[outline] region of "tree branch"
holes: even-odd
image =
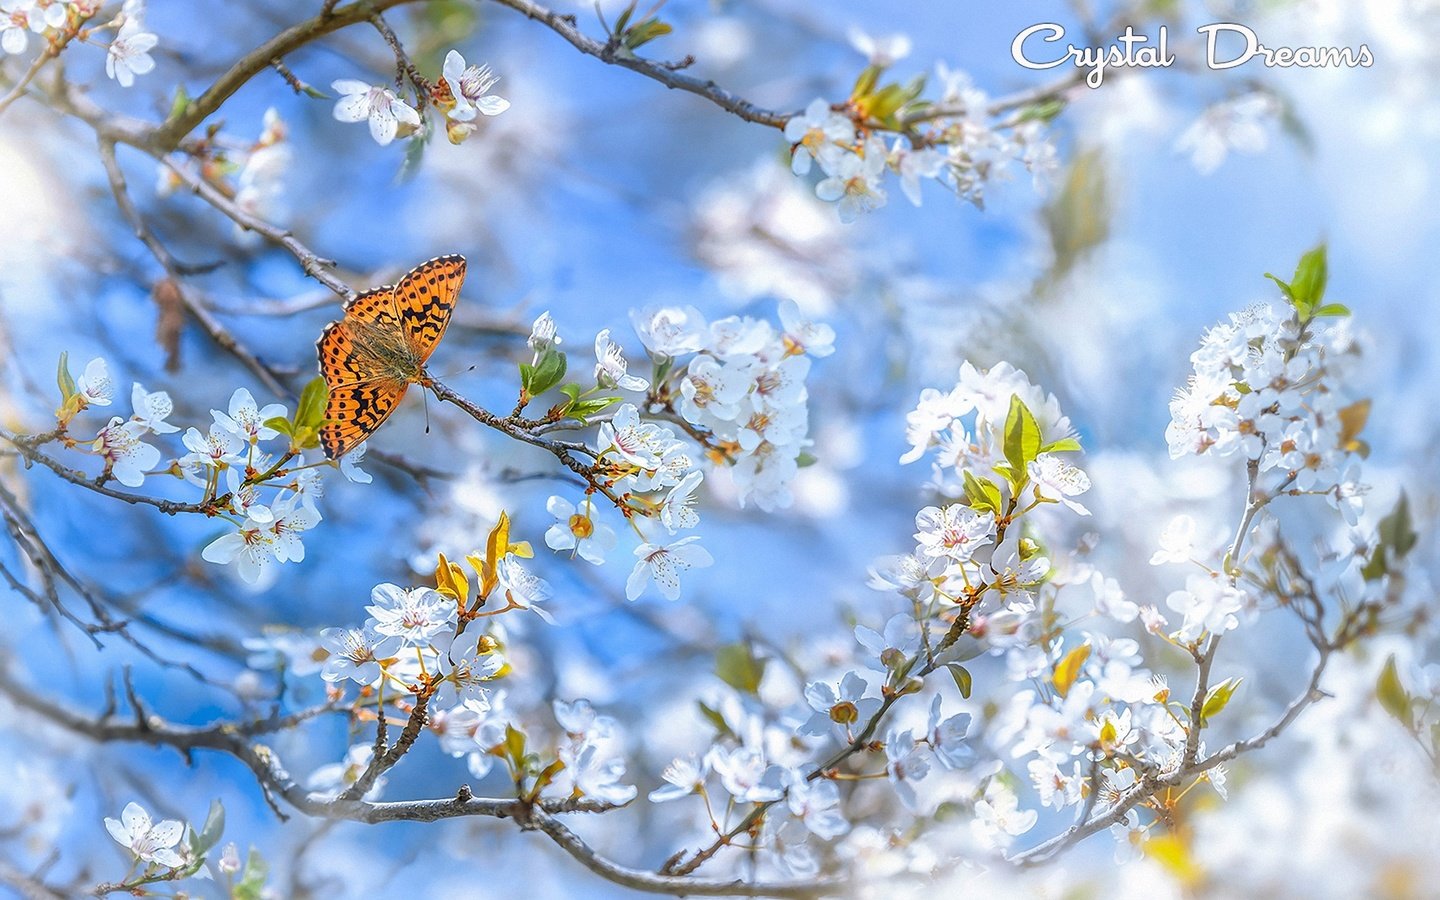
[[[645,60],[619,51],[610,44],[592,39],[578,29],[573,16],[564,15],[529,0],[493,0],[550,28],[581,52],[605,62],[637,72],[671,89],[687,92],[703,98],[746,121],[782,130],[793,113],[783,113],[763,108],[718,86],[714,81],[691,76],[669,65]]]
[[[238,359],[249,369],[277,396],[287,396],[289,392],[270,368],[231,335],[208,308],[180,285],[180,280],[186,271],[146,225],[129,194],[125,178],[116,158],[114,142],[103,138],[99,141],[99,152],[111,189],[121,213],[131,225],[137,238],[148,248],[167,273],[183,305],[206,332],[220,347]]]
[[[187,754],[202,749],[232,754],[249,768],[263,787],[305,814],[324,819],[341,819],[370,824],[397,821],[430,822],[459,817],[489,817],[514,820],[523,830],[539,830],[589,870],[610,882],[641,891],[679,896],[723,896],[811,898],[838,893],[844,883],[831,879],[779,883],[749,882],[738,879],[697,879],[658,875],[620,865],[600,855],[557,819],[555,813],[609,811],[606,805],[567,802],[533,805],[519,799],[477,798],[464,788],[454,798],[380,802],[322,798],[305,791],[286,771],[274,751],[250,738],[292,728],[305,719],[336,708],[327,706],[280,717],[196,727],[176,725],[152,714],[131,722],[106,717],[94,718],[40,698],[0,669],[0,692],[20,707],[70,731],[99,742],[130,742],[175,749]]]

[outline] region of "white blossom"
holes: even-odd
[[[643,543],[634,551],[638,559],[626,583],[626,595],[628,600],[634,600],[640,596],[653,578],[657,588],[665,598],[672,601],[678,599],[680,592],[680,574],[692,568],[707,567],[714,562],[709,552],[695,543],[699,538],[693,535],[662,545]]]
[[[371,137],[382,146],[388,146],[397,136],[414,130],[419,128],[421,121],[417,111],[399,98],[387,87],[370,85],[354,79],[342,79],[332,82],[332,88],[341,95],[334,108],[333,115],[336,120],[350,123],[368,120]]]
[[[442,65],[442,75],[455,100],[455,107],[449,114],[451,118],[463,122],[473,120],[477,114],[488,117],[498,115],[509,109],[510,101],[488,93],[498,79],[486,65],[467,65],[462,55],[452,48],[447,54]]]
[[[611,389],[616,388],[632,391],[644,391],[648,386],[648,382],[641,377],[628,374],[626,361],[621,347],[610,338],[609,328],[600,331],[595,338],[595,353],[597,360],[595,371],[596,383],[603,388]]]
[[[142,31],[139,21],[129,20],[121,27],[109,46],[106,59],[106,74],[125,88],[133,85],[135,76],[148,73],[154,69],[155,63],[149,52],[156,46],[158,39],[155,34]]]
[[[126,847],[139,860],[146,863],[154,863],[171,868],[178,868],[184,864],[184,860],[175,848],[184,834],[184,824],[175,820],[164,820],[158,823],[153,823],[148,813],[136,803],[132,802],[126,805],[119,820],[107,817],[104,821],[107,831],[117,842]]]

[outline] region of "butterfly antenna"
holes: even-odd
[[[422,391],[423,407],[425,415],[425,434],[429,436],[430,430],[430,424],[428,404],[428,391]]]

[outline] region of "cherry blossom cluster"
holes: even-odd
[[[333,110],[335,120],[350,123],[366,122],[373,139],[381,146],[388,146],[397,138],[419,136],[422,140],[428,136],[422,111],[427,103],[443,115],[447,137],[453,144],[459,144],[476,131],[481,117],[497,116],[509,108],[509,101],[490,92],[499,79],[487,65],[468,65],[460,53],[452,48],[445,57],[440,78],[432,84],[415,85],[417,103],[413,105],[402,98],[388,85],[373,85],[354,79],[341,79],[333,82],[332,87],[340,96]]]
[[[144,29],[144,0],[126,0],[117,15],[108,22],[91,24],[104,4],[97,0],[6,0],[0,6],[0,49],[7,55],[24,55],[31,47],[30,35],[39,37],[43,46],[39,53],[58,52],[84,32],[83,41],[93,43],[98,32],[112,31],[116,32],[107,46],[105,66],[107,75],[125,88],[133,86],[136,76],[146,74],[154,70],[155,62],[150,53],[159,42],[156,35]]]
[[[600,566],[618,542],[615,528],[600,519],[595,488],[603,486],[641,542],[625,592],[631,600],[641,595],[651,581],[667,599],[678,599],[682,572],[713,563],[695,535],[676,536],[699,525],[695,494],[705,477],[696,455],[696,448],[735,483],[737,502],[770,510],[790,504],[790,486],[808,445],[807,378],[811,359],[833,353],[833,329],[806,319],[792,301],[780,304],[780,326],[747,316],[732,316],[709,323],[692,307],[651,308],[635,313],[632,320],[653,364],[650,379],[631,372],[622,349],[605,329],[595,339],[594,385],[583,391],[575,382],[558,387],[567,399],[551,412],[584,424],[611,404],[620,404],[598,427],[594,469],[598,479],[575,501],[559,495],[550,497],[546,508],[556,520],[544,535],[547,546]],[[567,371],[554,321],[546,312],[536,320],[529,343],[535,353],[531,363],[522,366],[522,401],[552,389]],[[644,394],[640,403],[621,402],[616,391]]]
[[[700,707],[716,731],[712,750],[673,761],[652,801],[697,797],[715,842],[694,856],[697,866],[744,831],[766,868],[793,876],[815,871],[826,856],[897,871],[931,872],[940,862],[904,823],[923,819],[932,839],[986,854],[1006,853],[1040,821],[1038,806],[1080,810],[1081,820],[1127,801],[1111,832],[1122,862],[1167,830],[1169,804],[1200,784],[1227,796],[1226,767],[1213,762],[1192,773],[1183,791],[1159,800],[1140,795],[1142,779],[1168,778],[1207,753],[1200,729],[1225,710],[1242,679],[1218,677],[1209,685],[1197,720],[1189,699],[1172,696],[1166,675],[1146,664],[1138,637],[1115,633],[1127,626],[1142,629],[1198,659],[1209,641],[1259,614],[1261,594],[1281,583],[1300,583],[1267,570],[1278,553],[1259,553],[1243,576],[1232,554],[1196,539],[1194,521],[1183,516],[1165,530],[1151,563],[1199,567],[1164,602],[1179,620],[1173,630],[1156,605],[1132,602],[1118,582],[1060,544],[1064,522],[1090,515],[1081,502],[1091,481],[1068,457],[1081,448],[1056,399],[1004,362],[985,371],[967,362],[950,390],[926,389],[907,420],[908,462],[930,458],[932,504],[918,511],[912,551],[878,561],[870,585],[906,602],[880,626],[861,622],[853,631],[863,669],[832,649],[795,677],[801,702],[787,706],[773,658],[748,647],[724,648],[717,670],[728,687]],[[984,723],[953,709],[928,676],[947,669],[963,699],[974,687],[967,661],[986,655],[1003,659],[1004,682]],[[1301,348],[1316,316],[1343,314],[1317,302],[1300,302],[1288,346]],[[875,819],[876,792],[848,786],[855,782],[887,785],[896,817],[892,826]],[[1362,572],[1367,558],[1349,553],[1344,578],[1384,580]],[[1398,525],[1381,523],[1382,545],[1394,549],[1406,544]],[[1253,512],[1273,498],[1261,490],[1252,496],[1242,534],[1254,532]],[[1258,357],[1281,325],[1273,320],[1252,347]],[[1319,296],[1298,276],[1286,295]],[[1285,388],[1254,379],[1240,395]],[[963,828],[937,812],[968,809]],[[864,826],[852,823],[852,808],[869,810]],[[1300,600],[1276,594],[1275,605],[1295,608]],[[1360,600],[1378,592],[1355,587],[1345,594]]]
[[[373,589],[367,618],[359,627],[327,628],[314,637],[285,632],[247,641],[254,668],[281,668],[295,677],[318,675],[333,687],[332,699],[343,698],[343,686],[352,681],[359,689],[350,711],[358,723],[398,713],[423,725],[448,755],[464,759],[471,775],[484,779],[501,762],[522,796],[561,801],[581,799],[621,806],[635,796],[636,788],[623,783],[626,769],[622,736],[614,719],[598,714],[586,700],[552,703],[553,721],[536,722],[532,711],[513,707],[499,683],[514,671],[505,649],[512,638],[501,617],[508,613],[529,611],[549,620],[542,605],[553,594],[548,584],[528,571],[522,561],[533,555],[528,542],[510,542],[508,517],[502,514],[483,549],[465,557],[470,571],[440,555],[433,587],[380,584]],[[362,743],[351,747],[343,761],[316,769],[306,786],[320,795],[339,796],[351,788],[370,798],[384,790],[384,771],[375,770],[374,744]]]
[[[1057,153],[1042,133],[1043,123],[1038,117],[995,123],[989,111],[989,100],[963,72],[937,65],[938,98],[921,100],[926,80],[922,75],[905,85],[881,82],[888,68],[909,53],[909,41],[901,35],[879,40],[856,32],[851,43],[870,58],[847,101],[834,105],[819,97],[785,123],[784,136],[791,144],[792,171],[806,177],[817,165],[821,176],[815,186],[816,197],[836,204],[840,220],[847,223],[887,203],[888,195],[883,185],[887,172],[895,175],[906,198],[917,207],[922,203],[921,183],[933,179],[961,198],[982,206],[986,183],[1005,177],[1010,166],[1018,162],[1041,186],[1058,165]]]
[[[335,463],[318,453],[316,437],[324,408],[324,386],[318,379],[305,392],[293,419],[281,403],[259,406],[247,388],[236,389],[226,410],[212,410],[209,428],[188,427],[179,438],[185,451],[161,466],[162,452],[146,439],[179,432],[168,420],[175,408],[167,391],[150,392],[137,382],[131,386],[131,417],[113,416],[90,440],[73,437],[75,417],[88,408],[112,406],[115,388],[104,359],[92,359],[78,378],[72,378],[63,357],[60,366],[61,407],[57,410],[57,429],[43,438],[97,456],[103,465],[98,484],[113,480],[128,488],[142,487],[148,477],[167,476],[182,479],[203,492],[194,508],[227,522],[231,528],[202,550],[204,560],[223,565],[234,564],[240,577],[253,585],[276,577],[271,563],[300,562],[305,554],[301,535],[322,520],[317,502],[323,495],[322,469],[337,468],[350,482],[369,483],[372,477],[360,468],[365,452],[364,444]],[[284,444],[266,445],[283,437]]]
[[[705,449],[707,458],[728,468],[741,506],[751,503],[765,511],[786,507],[793,501],[789,487],[809,447],[806,379],[813,359],[830,355],[834,349],[834,331],[827,325],[808,319],[793,300],[780,303],[778,328],[768,321],[747,316],[731,316],[708,323],[694,307],[638,310],[631,318],[655,366],[656,377],[646,399],[649,411],[679,418]]]
[[[1369,401],[1349,401],[1343,392],[1345,364],[1356,356],[1345,319],[1328,326],[1319,320],[1349,315],[1340,304],[1323,304],[1325,255],[1321,248],[1304,257],[1292,283],[1277,281],[1287,302],[1282,313],[1269,303],[1258,304],[1209,329],[1191,358],[1195,372],[1170,403],[1172,421],[1166,433],[1171,456],[1198,455],[1226,456],[1237,453],[1257,466],[1265,489],[1325,494],[1351,525],[1356,524],[1367,488],[1359,482],[1359,459],[1367,450],[1358,437],[1368,415]]]
[[[924,677],[947,668],[968,698],[971,678],[961,663],[981,651],[976,635],[1036,615],[1035,596],[1052,569],[1035,535],[1026,535],[1027,514],[1051,504],[1084,515],[1075,497],[1089,487],[1084,475],[1061,456],[1079,449],[1057,403],[1009,365],[982,372],[967,364],[943,405],[938,392],[927,391],[910,432],[921,453],[934,448],[972,489],[959,500],[920,511],[912,554],[881,560],[871,586],[905,599],[905,610],[890,617],[879,631],[863,623],[854,629],[855,654],[834,654],[794,685],[797,703],[779,705],[769,698],[787,695],[776,667],[742,647],[723,650],[719,671],[728,688],[701,707],[715,728],[715,745],[707,754],[675,760],[663,773],[667,785],[649,795],[656,802],[694,795],[700,799],[718,847],[747,829],[766,866],[794,877],[817,872],[826,857],[838,857],[861,867],[882,844],[892,850],[911,841],[905,827],[852,826],[853,808],[875,809],[876,791],[851,790],[851,783],[883,785],[903,821],[933,817],[941,805],[963,804],[974,810],[976,839],[998,847],[1034,825],[1036,813],[1020,810],[1018,798],[995,760],[981,760],[971,744],[972,713],[957,711]],[[963,461],[948,449],[961,436],[968,455]],[[844,665],[856,657],[864,668]]]

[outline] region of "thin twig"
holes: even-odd
[[[295,727],[294,716],[195,727],[177,725],[150,714],[141,725],[131,721],[93,718],[40,697],[0,669],[0,692],[20,707],[70,731],[101,742],[131,742],[186,751],[209,750],[230,754],[246,765],[267,790],[304,814],[324,819],[341,819],[372,824],[396,821],[430,822],[459,817],[488,817],[513,820],[524,830],[539,830],[589,870],[613,883],[641,891],[679,896],[725,896],[811,898],[838,893],[844,882],[823,878],[791,882],[749,882],[739,879],[700,879],[658,875],[621,865],[605,858],[554,817],[559,812],[604,812],[615,808],[605,804],[565,802],[533,804],[517,799],[475,797],[465,790],[450,798],[379,802],[359,800],[327,799],[308,792],[290,776],[273,750],[250,739],[256,736]]]
[[[237,358],[249,369],[277,396],[285,396],[288,392],[275,373],[250,351],[232,336],[207,307],[181,286],[180,281],[187,268],[180,264],[147,226],[130,196],[123,172],[117,161],[114,142],[103,138],[99,142],[99,152],[111,189],[121,213],[131,225],[136,236],[148,249],[165,270],[184,306],[212,339],[224,350]]]

